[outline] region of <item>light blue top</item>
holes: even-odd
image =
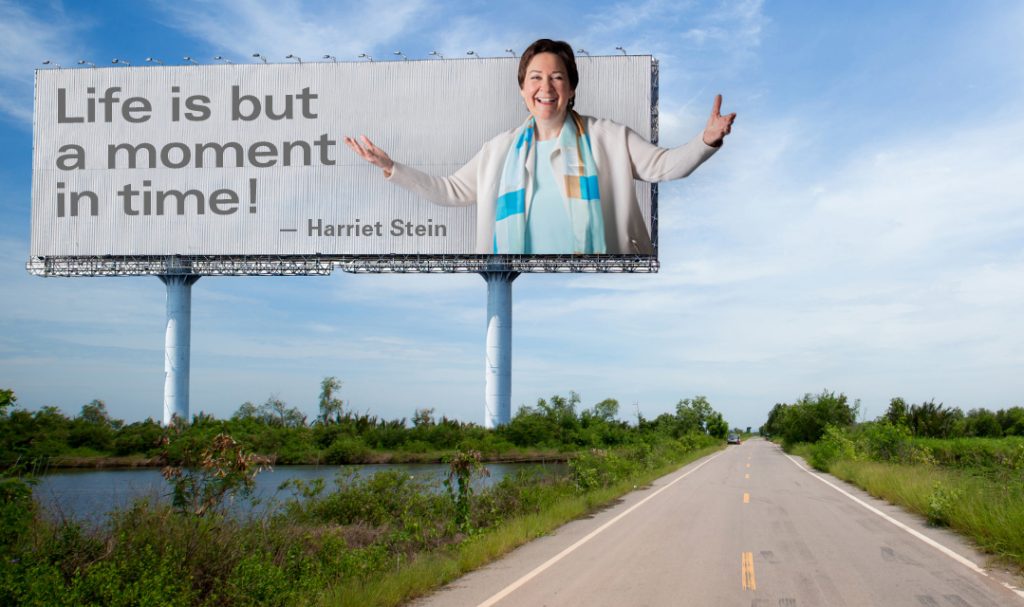
[[[535,177],[531,203],[527,219],[525,245],[525,254],[573,254],[574,241],[571,221],[567,211],[565,202],[551,166],[550,158],[557,146],[558,139],[537,141]]]

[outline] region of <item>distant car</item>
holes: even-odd
[[[737,445],[741,444],[741,440],[739,436],[735,433],[729,433],[727,439],[727,444],[735,444]]]

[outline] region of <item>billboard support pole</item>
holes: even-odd
[[[190,339],[191,327],[191,286],[199,279],[198,275],[191,274],[159,275],[166,288],[165,375],[163,421],[165,426],[171,425],[176,417],[186,422],[189,418]]]
[[[511,271],[488,271],[480,273],[487,283],[487,322],[485,368],[485,412],[484,427],[492,428],[509,423],[511,416],[511,381],[512,283],[519,274]]]

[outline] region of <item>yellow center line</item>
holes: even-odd
[[[756,590],[756,580],[753,562],[752,552],[742,552],[741,579],[743,590]]]
[[[750,494],[748,493],[744,493],[743,496],[743,502],[744,504],[748,504],[750,500]]]

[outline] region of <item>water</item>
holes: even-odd
[[[162,477],[158,468],[103,470],[64,470],[43,475],[34,489],[36,500],[49,516],[100,523],[111,510],[127,508],[135,499],[146,498],[170,502],[170,485]],[[448,471],[447,464],[377,464],[358,466],[280,466],[258,474],[253,494],[259,501],[256,510],[261,511],[275,503],[292,498],[295,494],[290,490],[279,491],[280,484],[291,479],[300,479],[307,482],[323,478],[326,492],[332,490],[339,474],[363,477],[385,470],[399,470],[439,488]],[[542,464],[486,463],[490,476],[474,480],[478,489],[489,486],[527,466],[538,466]],[[243,500],[232,508],[242,512],[252,511],[251,502]],[[543,464],[545,471],[561,472],[565,470],[565,464]]]

